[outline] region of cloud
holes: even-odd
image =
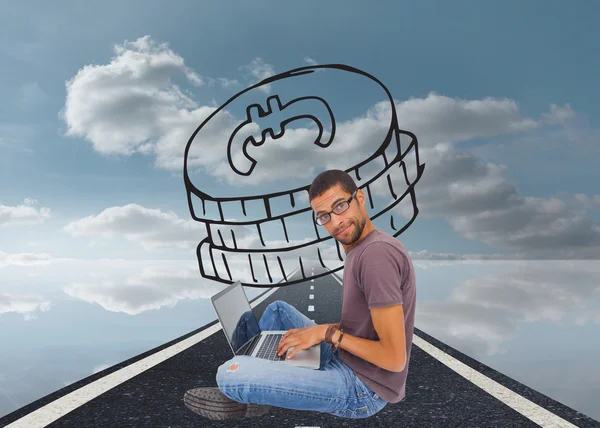
[[[223,290],[223,285],[216,282],[204,280],[200,277],[198,269],[163,268],[161,269],[149,267],[144,269],[139,273],[123,279],[113,279],[91,283],[75,282],[62,290],[70,296],[91,303],[98,304],[106,310],[113,312],[121,312],[131,315],[135,315],[145,311],[158,309],[165,306],[172,307],[179,301],[185,299],[195,300],[202,298],[209,298],[217,292]]]
[[[275,75],[275,69],[273,65],[266,63],[259,57],[257,57],[248,64],[240,67],[240,71],[245,73],[244,77],[248,80],[253,84],[257,83],[271,76]],[[271,89],[271,84],[260,86],[260,90],[269,93]]]
[[[202,77],[187,67],[182,57],[170,49],[166,43],[158,43],[146,36],[114,47],[115,55],[108,64],[84,66],[72,79],[66,82],[67,95],[65,105],[60,115],[68,127],[66,135],[86,138],[97,152],[106,155],[128,156],[138,153],[154,156],[156,167],[173,171],[180,171],[183,165],[184,148],[191,134],[217,107],[211,106],[200,106],[172,80],[181,77],[188,83],[195,86],[203,86],[206,81],[214,83],[215,79]],[[221,135],[221,130],[229,128],[233,118],[224,115],[221,122],[211,124],[215,141],[226,141],[229,135]],[[210,164],[214,160],[204,153],[190,156],[190,164]],[[233,80],[219,79],[220,84],[227,87],[237,84]]]
[[[0,268],[5,267],[10,265],[17,266],[49,265],[53,259],[49,254],[41,253],[23,253],[11,254],[4,252],[0,251]]]
[[[506,179],[506,165],[479,161],[471,153],[457,150],[457,144],[473,139],[527,132],[549,126],[563,126],[579,116],[568,104],[564,106],[553,105],[538,119],[525,117],[514,100],[490,97],[474,100],[447,97],[431,92],[426,97],[395,101],[400,128],[415,132],[419,139],[420,160],[427,164],[426,172],[418,185],[417,200],[421,217],[444,217],[464,238],[481,241],[489,245],[540,257],[600,257],[600,230],[583,212],[574,211],[558,198],[532,198],[519,195],[516,184]],[[183,150],[191,133],[216,108],[198,105],[171,79],[180,74],[193,84],[200,85],[204,80],[185,66],[183,59],[164,44],[155,43],[148,36],[115,48],[116,55],[109,64],[84,67],[67,85],[67,99],[64,116],[71,135],[84,135],[100,152],[130,154],[136,151],[154,156],[156,167],[180,172],[183,162]],[[259,185],[291,178],[307,181],[320,169],[339,167],[341,158],[348,166],[360,162],[372,152],[373,145],[366,145],[364,141],[383,141],[392,110],[384,102],[367,108],[363,114],[339,123],[336,136],[344,144],[332,145],[325,153],[312,144],[317,130],[305,127],[286,130],[285,137],[276,144],[267,137],[268,150],[259,150],[253,153],[259,165],[268,165],[268,170],[257,168],[252,176],[242,179],[230,170],[224,151],[189,150],[189,169],[202,168],[202,181],[209,175],[230,185]],[[202,141],[225,143],[239,122],[231,113],[222,112],[203,131]],[[253,82],[275,74],[274,67],[258,58],[240,68]],[[374,188],[374,192],[385,193],[388,189]]]
[[[200,274],[197,261],[143,260],[130,261],[126,260],[104,260],[102,261],[73,261],[78,264],[78,269],[63,290],[70,297],[100,306],[108,311],[135,315],[147,311],[174,306],[181,300],[207,299],[226,287],[222,283],[203,278]],[[246,257],[233,255],[228,258],[228,265],[233,277],[244,282],[252,282],[252,273]],[[294,258],[282,258],[282,262],[288,275],[297,264],[297,253]],[[255,266],[254,275],[265,280],[268,278],[266,272]],[[274,283],[283,278],[277,271],[270,271]],[[90,281],[83,280],[81,272],[92,272]],[[309,259],[307,255],[314,256],[308,249],[302,258],[305,262]],[[218,268],[223,265],[221,260],[215,259]],[[281,247],[294,244],[280,243]],[[253,243],[248,243],[250,248],[254,247]],[[328,259],[324,252],[323,257]],[[252,235],[251,240],[256,239]]]
[[[504,254],[500,253],[488,254],[468,254],[444,253],[430,252],[425,250],[415,252],[409,251],[410,259],[416,261],[448,261],[452,263],[455,261],[488,260],[520,260],[528,258],[523,254]]]
[[[528,261],[528,262],[510,262],[512,266],[517,263],[516,267],[511,270],[504,268],[501,271],[465,281],[452,291],[447,300],[441,302],[423,301],[418,303],[417,310],[418,328],[473,356],[490,355],[509,352],[506,344],[515,334],[522,324],[536,322],[571,323],[580,325],[587,322],[598,322],[599,318],[590,303],[600,296],[600,269],[595,262],[577,261]]]
[[[97,152],[104,154],[130,155],[136,152],[155,153],[159,160],[173,144],[182,150],[189,134],[213,109],[206,107],[197,108],[197,104],[171,80],[181,75],[189,84],[202,87],[204,80],[186,66],[182,57],[173,52],[167,45],[154,42],[148,35],[133,41],[114,46],[115,55],[107,65],[86,65],[71,79],[66,82],[66,102],[61,114],[68,127],[67,135],[82,137],[90,141]],[[187,136],[183,141],[172,141],[179,136],[168,132],[172,129],[181,129]]]
[[[24,294],[0,293],[0,315],[13,312],[25,315],[24,316],[25,320],[32,320],[37,318],[37,312],[39,311],[44,312],[50,310],[51,306],[51,302],[46,300],[42,296],[34,294]]]
[[[33,206],[37,204],[35,199],[25,198],[24,205],[12,206],[0,205],[0,227],[5,226],[19,224],[41,224],[47,219],[51,217],[51,210],[46,207],[42,207],[39,209]]]
[[[304,61],[305,64],[310,65],[318,65],[317,61],[307,56],[305,56],[303,61]]]
[[[90,141],[97,152],[105,154],[130,155],[137,152],[154,156],[156,167],[176,171],[181,170],[185,145],[193,131],[215,110],[215,106],[200,106],[173,80],[182,75],[188,83],[200,85],[207,80],[211,85],[218,81],[224,86],[236,85],[237,80],[221,78],[215,79],[201,77],[186,66],[182,57],[173,51],[164,43],[160,44],[146,36],[135,41],[114,46],[115,55],[108,64],[84,66],[67,84],[66,103],[61,114],[68,127],[67,135],[82,137]],[[515,101],[506,99],[460,100],[431,93],[424,99],[413,99],[396,103],[401,126],[416,132],[426,145],[434,145],[439,141],[454,141],[536,128],[540,122],[522,117]],[[358,159],[366,149],[364,140],[378,133],[389,124],[390,107],[377,106],[365,106],[365,115],[338,124],[338,138],[344,137],[346,141],[325,155],[310,152],[313,145],[306,143],[315,137],[315,129],[299,128],[285,136],[286,144],[269,144],[272,149],[265,154],[264,160],[278,162],[286,158],[285,166],[274,173],[274,179],[289,177],[290,171],[311,174],[304,166],[308,163],[320,167],[339,159],[340,151],[353,154]],[[232,174],[223,171],[227,166],[223,153],[190,153],[189,166],[200,166],[217,177],[233,180]],[[225,112],[205,130],[204,140],[226,142],[240,120]],[[252,84],[275,74],[275,68],[259,57],[240,68],[244,78]],[[265,85],[264,90],[270,92],[270,85]]]
[[[128,240],[140,246],[147,251],[175,249],[193,250],[206,235],[206,226],[192,220],[182,220],[173,212],[165,213],[158,209],[147,208],[134,203],[126,205],[107,208],[97,215],[92,215],[72,222],[66,225],[63,230],[75,237],[82,236],[96,236],[104,238],[124,237]]]
[[[495,98],[489,97],[478,100],[468,100],[443,96],[431,91],[425,99],[413,97],[406,101],[396,102],[397,112],[400,127],[416,134],[425,145],[432,146],[438,143],[450,141],[456,142],[469,140],[475,138],[489,137],[504,133],[527,131],[541,126],[541,121],[523,117],[520,112],[516,101],[505,98]]]
[[[561,107],[555,104],[551,104],[549,112],[544,114],[543,118],[545,122],[550,125],[554,125],[559,128],[554,137],[557,139],[565,139],[580,148],[590,149],[594,151],[598,151],[600,147],[600,134],[596,131],[592,130],[588,116],[582,112],[575,111],[569,103]],[[564,146],[560,148],[564,151]]]
[[[590,196],[580,193],[573,195],[573,201],[581,206],[586,209],[591,210],[600,208],[600,194],[594,195],[595,196]]]
[[[371,106],[365,106],[364,114],[343,121],[338,119],[336,126],[336,142],[324,151],[313,143],[317,134],[317,129],[305,127],[286,129],[284,136],[276,141],[267,136],[263,145],[269,150],[250,149],[258,165],[251,176],[240,176],[230,169],[228,160],[224,156],[209,159],[212,168],[205,168],[206,172],[232,185],[257,185],[282,179],[312,179],[318,169],[341,168],[341,159],[345,168],[361,162],[372,154],[377,145],[364,143],[383,141],[389,128],[392,112],[388,103],[381,102]],[[396,101],[397,114],[401,128],[417,133],[421,149],[444,147],[439,145],[498,135],[527,131],[538,128],[544,122],[522,117],[515,100],[487,98],[480,100],[468,100],[454,99],[431,93],[424,99],[413,98],[403,102]],[[202,134],[201,141],[214,141],[209,137],[215,133],[211,130],[206,136]],[[236,121],[229,124],[234,129]],[[325,139],[330,134],[325,130]],[[205,160],[203,165],[208,165],[209,160]],[[368,171],[370,167],[365,167],[362,171]],[[242,159],[241,151],[237,156]]]
[[[550,124],[564,124],[570,120],[576,117],[576,114],[568,102],[566,105],[562,107],[555,104],[550,104],[550,110],[548,113],[544,113],[543,116],[546,122]]]
[[[222,87],[226,89],[231,88],[236,88],[240,86],[240,84],[238,80],[234,79],[221,78],[217,78],[217,80]]]
[[[540,198],[520,196],[516,185],[505,178],[506,166],[477,160],[471,153],[456,150],[452,143],[440,143],[435,146],[420,150],[420,157],[426,164],[426,172],[417,185],[417,201],[420,217],[427,218],[441,217],[446,219],[452,227],[466,239],[480,241],[494,248],[502,248],[522,253],[529,253],[527,257],[542,258],[600,258],[600,227],[582,213],[558,198]],[[395,211],[404,216],[413,214],[404,205]],[[382,195],[388,192],[385,187],[374,187],[375,193]]]

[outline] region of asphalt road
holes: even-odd
[[[41,426],[82,428],[89,427],[331,427],[503,427],[600,427],[600,423],[529,388],[460,353],[415,328],[415,334],[406,389],[408,397],[400,403],[390,404],[372,418],[357,420],[345,419],[322,413],[275,408],[268,414],[257,418],[239,419],[218,422],[205,419],[187,409],[182,398],[187,389],[204,386],[216,386],[215,376],[218,366],[233,356],[219,324],[215,321],[183,337],[75,383],[16,411],[0,419],[0,426],[13,428]],[[276,300],[287,301],[319,324],[338,322],[341,315],[341,284],[332,274],[315,280],[280,288],[265,298],[267,291],[252,302],[263,300],[253,308],[259,317],[268,304]],[[318,263],[307,269],[323,270]],[[151,361],[161,355],[159,363]]]

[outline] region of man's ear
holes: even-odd
[[[358,189],[357,192],[356,197],[361,205],[365,206],[365,203],[366,199],[363,191],[361,190],[363,189]]]

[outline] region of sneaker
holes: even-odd
[[[205,387],[188,390],[185,394],[183,399],[186,406],[194,412],[206,418],[213,420],[224,420],[234,418],[262,416],[270,411],[271,406],[267,405],[250,404],[240,403],[230,399],[221,392],[218,387]]]

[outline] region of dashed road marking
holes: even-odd
[[[314,307],[315,306],[311,305],[309,306],[308,307],[308,311],[310,312],[314,312]]]
[[[309,297],[309,299],[314,299],[314,294],[310,294]]]

